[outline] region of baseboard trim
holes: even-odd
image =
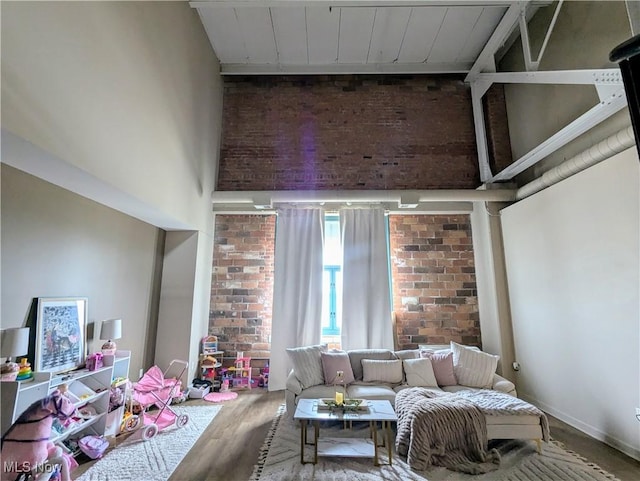
[[[519,393],[519,397],[535,405],[545,412],[588,435],[593,438],[606,444],[620,451],[633,459],[640,461],[640,450],[629,444],[601,431],[593,426],[573,417],[565,412],[561,411],[534,397],[524,393]]]

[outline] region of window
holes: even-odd
[[[335,215],[326,215],[325,220],[325,240],[323,254],[323,294],[322,317],[322,342],[329,344],[330,348],[340,348],[341,309],[342,297],[338,294],[342,292],[342,254],[339,217]]]

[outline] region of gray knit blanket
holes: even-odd
[[[455,393],[456,396],[464,398],[472,402],[482,411],[485,416],[510,415],[508,416],[529,415],[539,417],[542,431],[543,440],[548,442],[550,439],[548,419],[544,412],[533,405],[516,397],[501,392],[490,390],[481,390],[477,391],[466,390]]]
[[[397,393],[395,403],[398,420],[397,425],[396,450],[399,455],[404,456],[412,469],[422,471],[433,465],[442,466],[452,470],[473,474],[480,474],[495,470],[499,467],[500,457],[496,450],[487,450],[487,432],[485,415],[474,402],[454,394],[438,394],[423,388],[408,388]]]

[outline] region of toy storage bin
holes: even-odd
[[[195,387],[191,384],[189,387],[189,393],[188,397],[194,399],[200,399],[202,398],[210,392],[210,386],[206,385]]]
[[[68,387],[67,393],[72,402],[77,403],[84,401],[90,398],[96,394],[96,392],[81,381],[73,381]]]

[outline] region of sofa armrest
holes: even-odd
[[[511,395],[517,397],[516,389],[514,384],[510,381],[497,374],[494,374],[493,381],[492,389],[498,391],[506,393]]]
[[[303,389],[303,387],[301,383],[295,375],[293,370],[291,370],[287,378],[286,383],[286,390],[292,392],[297,395],[301,393]]]

